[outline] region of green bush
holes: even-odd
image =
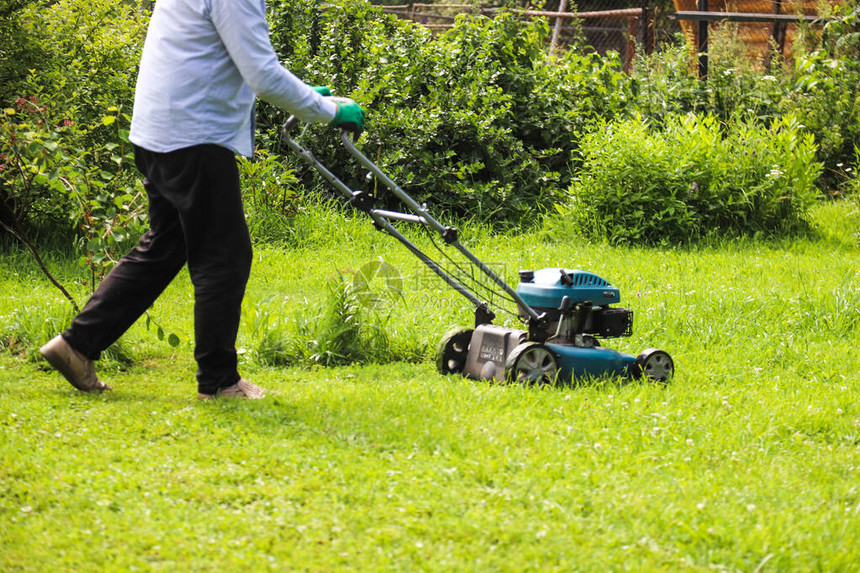
[[[860,169],[854,168],[849,168],[849,180],[846,186],[848,195],[856,195],[860,196]],[[860,167],[860,143],[854,147],[854,164]]]
[[[107,109],[113,107],[130,111],[138,64],[148,17],[140,13],[134,3],[111,0],[60,0],[49,3],[31,3],[21,16],[28,36],[37,44],[42,56],[37,66],[30,69],[25,81],[18,86],[22,93],[14,94],[14,98],[36,96],[55,113],[80,125],[97,125],[105,115]],[[92,147],[91,142],[104,143],[110,136],[94,131],[76,134],[82,138],[83,147]]]
[[[739,117],[747,119],[754,118],[763,124],[768,125],[786,112],[780,107],[789,92],[788,81],[779,74],[764,73],[747,53],[741,41],[736,38],[732,26],[723,26],[711,39],[708,77],[706,81],[699,81],[694,55],[681,37],[675,46],[668,46],[656,52],[638,57],[631,73],[632,88],[636,98],[633,108],[647,118],[662,121],[666,116],[688,113],[712,115],[725,122],[735,121]]]
[[[286,245],[294,243],[294,219],[300,205],[300,196],[297,190],[298,181],[291,169],[285,168],[280,157],[258,150],[253,158],[238,157],[238,163],[246,217],[252,238],[255,242]]]
[[[781,109],[780,104],[784,101],[790,86],[782,68],[783,60],[780,54],[772,52],[766,56],[770,58],[769,69],[764,68],[764,63],[750,53],[748,41],[739,32],[737,25],[725,24],[710,38],[709,51],[709,75],[703,86],[704,103],[696,112],[713,115],[724,122],[753,119],[767,126],[790,111]]]
[[[842,194],[855,205],[852,213],[852,217],[854,229],[854,233],[859,245],[860,243],[860,175],[857,168],[848,168],[847,178],[842,187]],[[860,166],[860,147],[855,147],[855,155],[854,166]]]
[[[724,127],[713,116],[686,115],[667,117],[660,128],[641,118],[609,123],[584,138],[581,150],[583,165],[571,189],[572,203],[563,211],[586,235],[616,243],[668,244],[689,242],[713,234],[730,236],[751,235],[773,236],[797,232],[805,227],[807,211],[817,193],[814,182],[821,168],[814,158],[815,146],[810,135],[804,134],[799,124],[791,118],[777,120],[770,129],[754,123],[735,122]]]
[[[692,64],[695,58],[683,38],[679,36],[675,44],[666,46],[662,49],[648,54],[638,53],[634,65],[631,70],[631,85],[635,98],[635,111],[650,119],[660,121],[666,116],[693,112],[701,108],[704,95],[702,85]]]
[[[639,110],[657,141],[666,138],[678,116],[690,112],[713,116],[727,125],[722,146],[742,132],[769,133],[797,108],[798,120],[815,138],[829,189],[841,189],[854,164],[853,145],[860,140],[860,64],[856,2],[826,29],[819,49],[801,57],[790,82],[753,70],[729,33],[714,39],[726,48],[714,51],[708,83],[698,81],[686,49],[673,49],[640,59],[631,80],[622,73],[617,55],[584,55],[574,47],[555,59],[546,55],[547,25],[501,13],[495,18],[461,17],[453,30],[435,38],[426,28],[388,16],[365,2],[346,0],[332,6],[311,0],[280,0],[271,4],[272,41],[287,66],[309,83],[330,85],[336,94],[352,96],[369,111],[361,148],[411,194],[437,213],[515,229],[528,224],[562,200],[588,150],[580,151],[581,138],[598,122],[623,125],[619,119]],[[146,18],[131,2],[64,0],[50,3],[14,0],[0,11],[2,125],[0,131],[0,221],[18,221],[36,235],[57,234],[78,239],[85,263],[94,274],[102,272],[141,230],[146,217],[127,138],[129,111]],[[298,158],[281,148],[278,133],[285,114],[267,105],[260,105],[260,146],[270,153],[263,165],[243,164],[267,172],[250,174],[249,219],[257,236],[266,241],[294,242],[293,214],[301,205],[297,188],[328,189]],[[335,130],[316,126],[309,147],[353,189],[378,186],[344,151]],[[727,230],[744,225],[701,214],[714,209],[683,201],[693,210],[688,224],[704,233],[712,222]],[[389,194],[381,192],[378,201],[385,207],[398,207]]]
[[[128,116],[111,107],[96,125],[86,126],[56,115],[59,108],[32,97],[17,99],[14,108],[6,108],[0,121],[0,227],[22,240],[34,235],[75,242],[82,254],[81,261],[90,272],[94,283],[141,234],[146,216],[142,188],[134,172],[128,167],[132,162],[130,144],[127,139]]]
[[[63,0],[45,5],[40,2],[21,3],[14,29],[28,36],[27,53],[38,53],[40,61],[25,74],[18,72],[13,82],[2,86],[0,92],[6,99],[0,125],[0,225],[17,236],[52,236],[63,241],[76,240],[84,263],[94,282],[142,232],[146,214],[142,190],[132,165],[131,146],[127,139],[134,80],[146,20],[133,4],[103,0]]]
[[[860,7],[855,3],[849,3],[842,7],[836,7],[836,18],[825,26],[821,41],[811,50],[802,53],[798,58],[792,74],[793,89],[783,103],[784,107],[795,112],[800,122],[814,135],[819,147],[818,158],[824,165],[820,185],[826,193],[838,195],[841,186],[850,172],[845,169],[851,166],[854,159],[854,147],[860,139]],[[860,167],[854,162],[854,169]]]
[[[19,96],[18,85],[29,75],[29,70],[34,69],[44,59],[45,55],[35,36],[27,30],[24,16],[28,5],[34,4],[39,0],[5,0],[0,6],[0,105],[7,107]]]
[[[572,51],[555,61],[546,56],[547,25],[542,22],[528,23],[502,13],[494,19],[461,17],[452,31],[433,39],[427,30],[385,15],[363,3],[348,3],[319,12],[297,2],[279,2],[275,6],[273,42],[290,67],[308,82],[329,84],[337,94],[351,96],[367,109],[367,130],[361,148],[415,198],[456,217],[490,221],[503,226],[534,222],[541,211],[551,208],[569,181],[568,162],[582,128],[600,117],[612,116],[626,105],[628,94],[617,57],[583,56]],[[335,134],[323,129],[311,146],[316,155],[352,188],[365,188],[364,172],[347,157]],[[268,126],[271,144],[278,145],[274,132],[284,117],[266,109],[262,124]],[[296,171],[308,185],[307,170],[296,163]],[[384,194],[379,200],[387,206],[394,206]]]
[[[787,65],[776,55],[771,65],[772,73],[762,72],[760,64],[752,59],[732,26],[724,25],[711,37],[708,79],[702,83],[697,77],[693,56],[685,44],[640,58],[632,74],[633,89],[637,97],[636,109],[646,117],[658,120],[674,114],[693,112],[713,115],[727,123],[754,119],[766,127],[785,115],[795,115],[805,131],[813,134],[818,147],[816,158],[824,166],[817,184],[826,194],[837,195],[853,160],[853,144],[860,139],[860,32],[860,9],[846,5],[841,15],[825,26],[823,35],[804,30],[804,41],[795,45],[795,59]]]

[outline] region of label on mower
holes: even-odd
[[[498,362],[503,362],[505,358],[504,348],[495,346],[481,346],[479,353],[479,360]]]

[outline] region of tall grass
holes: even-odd
[[[354,277],[339,273],[326,283],[326,296],[321,303],[307,306],[291,315],[285,315],[272,299],[264,300],[247,313],[252,347],[251,357],[264,366],[333,366],[361,363],[418,360],[424,357],[426,344],[412,339],[394,339],[389,333],[389,325],[395,309],[387,304],[400,301],[386,301],[386,306],[369,306],[363,301],[354,281]]]

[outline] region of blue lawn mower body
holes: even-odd
[[[546,268],[536,271],[520,271],[520,282],[515,290],[527,308],[538,313],[538,326],[530,331],[505,328],[492,325],[478,325],[473,329],[454,329],[444,337],[437,352],[437,367],[444,372],[462,371],[467,376],[480,379],[544,381],[551,378],[563,381],[609,376],[645,377],[658,382],[668,382],[674,374],[674,363],[666,352],[656,349],[648,349],[636,356],[601,346],[599,340],[632,335],[633,312],[629,309],[610,306],[620,302],[620,290],[598,275],[577,269]],[[519,316],[528,324],[531,315],[521,306]]]
[[[343,145],[369,172],[367,180],[375,178],[391,191],[405,207],[405,212],[378,209],[372,194],[349,188],[291,136],[290,131],[299,122],[293,116],[284,124],[283,141],[307,162],[358,209],[367,213],[376,227],[399,241],[447,284],[471,302],[474,308],[474,327],[455,327],[442,337],[436,353],[436,367],[442,374],[461,374],[469,378],[535,384],[562,382],[591,377],[626,376],[668,383],[674,374],[674,363],[666,351],[650,348],[635,356],[603,347],[600,340],[632,335],[633,310],[615,306],[620,300],[620,291],[600,276],[586,271],[554,267],[519,271],[519,283],[515,289],[460,243],[457,229],[440,224],[429,212],[426,205],[420,205],[356,148],[346,130],[341,133]],[[442,242],[431,241],[441,256],[442,264],[429,256],[397,230],[394,223],[417,223]],[[508,302],[517,309],[515,313],[524,325],[524,330],[492,324],[497,314],[479,297],[484,294]],[[452,253],[467,263],[468,271],[451,257]]]

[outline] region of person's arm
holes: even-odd
[[[335,118],[338,106],[334,101],[321,95],[281,65],[270,42],[264,0],[209,0],[211,19],[232,59],[247,84],[258,97],[285,110],[305,122],[330,123]]]

